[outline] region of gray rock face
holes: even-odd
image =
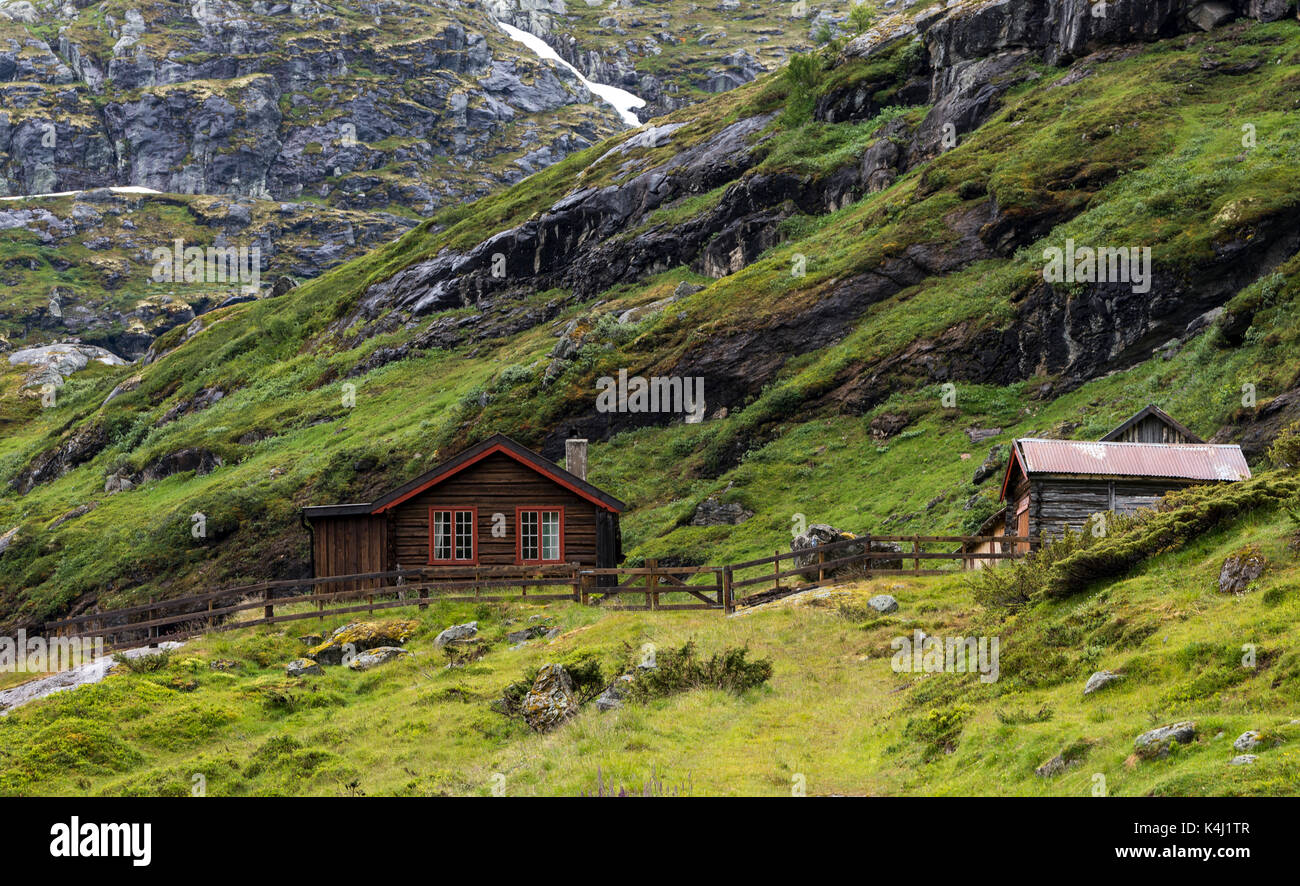
[[[1257,756],[1252,754],[1243,754],[1235,757],[1230,760],[1230,764],[1235,766],[1248,765],[1255,763],[1257,759]]]
[[[1233,744],[1234,749],[1243,752],[1247,752],[1252,750],[1260,744],[1260,733],[1252,730],[1244,733],[1235,740]]]
[[[734,525],[742,523],[754,516],[752,512],[736,502],[723,503],[715,496],[711,496],[699,504],[691,520],[691,525],[699,526]]]
[[[289,662],[286,666],[286,675],[292,677],[297,677],[311,675],[322,675],[323,671],[320,665],[311,659],[301,658]]]
[[[0,195],[43,193],[127,183],[181,194],[222,193],[282,199],[316,196],[339,208],[377,209],[400,204],[424,212],[487,192],[486,177],[505,184],[624,127],[613,110],[597,102],[571,71],[541,62],[508,39],[481,8],[456,3],[406,7],[356,21],[313,3],[279,4],[207,0],[202,4],[163,4],[125,12],[125,20],[59,37],[55,48],[32,34],[24,42],[0,39],[0,80],[34,85],[6,96],[4,105],[34,109],[53,99],[67,112],[57,117],[51,138],[42,119],[24,118],[14,126],[0,113]],[[25,21],[35,12],[21,0],[5,5],[5,17]],[[77,14],[71,5],[43,13],[55,26]],[[468,176],[447,175],[446,156],[473,170]],[[576,108],[577,123],[548,114]],[[363,87],[355,89],[357,70],[367,71]],[[375,174],[398,166],[401,176]],[[81,81],[84,92],[61,88]],[[523,123],[522,138],[510,125]]]
[[[1276,21],[1286,17],[1288,10],[1295,5],[1294,0],[1249,0],[1246,4],[1246,11],[1249,16],[1261,22],[1267,22]],[[1297,7],[1297,17],[1300,18],[1300,7]]]
[[[24,379],[24,386],[29,388],[40,387],[47,384],[61,386],[66,378],[76,372],[83,369],[93,361],[110,366],[124,366],[126,361],[103,348],[74,342],[65,342],[16,350],[7,357],[10,365],[24,365],[36,368]]]
[[[440,649],[452,641],[468,639],[476,636],[478,631],[477,621],[450,626],[438,634],[434,641],[434,647]]]
[[[1150,759],[1167,757],[1173,744],[1177,743],[1186,744],[1195,740],[1196,730],[1195,724],[1189,720],[1170,725],[1159,727],[1142,734],[1135,741],[1135,750],[1139,757]]]
[[[557,664],[547,664],[540,669],[533,685],[522,701],[523,717],[530,727],[539,732],[549,732],[578,714],[579,704],[570,676],[564,668]]]
[[[1239,594],[1245,592],[1250,584],[1260,577],[1266,565],[1266,557],[1257,549],[1252,548],[1232,555],[1225,559],[1219,577],[1219,589],[1221,593]]]
[[[1085,695],[1091,694],[1115,682],[1123,679],[1123,675],[1106,670],[1093,673],[1086,682],[1083,693]]]
[[[399,647],[389,646],[383,646],[367,650],[356,655],[348,664],[349,669],[356,671],[365,671],[394,660],[403,656],[410,656],[410,652]]]
[[[899,610],[899,605],[897,601],[893,596],[883,594],[874,596],[868,600],[868,606],[882,614],[889,614]]]
[[[1236,12],[1229,5],[1219,2],[1198,3],[1187,12],[1187,19],[1204,31],[1209,31],[1233,18]],[[1263,8],[1261,4],[1261,12]]]

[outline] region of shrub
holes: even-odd
[[[904,729],[904,735],[921,743],[923,747],[923,756],[927,761],[941,753],[952,753],[966,721],[973,712],[973,708],[965,704],[957,704],[949,707],[931,709],[921,716],[909,719]]]
[[[848,15],[848,24],[854,33],[861,33],[869,29],[874,20],[874,12],[867,6],[865,2],[860,2],[853,5]]]
[[[133,674],[150,673],[165,669],[170,663],[172,655],[170,650],[164,650],[157,653],[149,654],[131,658],[119,653],[114,655],[114,662]]]
[[[687,641],[680,649],[663,651],[657,655],[657,668],[640,671],[630,690],[634,699],[644,701],[698,688],[715,688],[738,695],[767,681],[772,676],[772,663],[767,659],[748,660],[748,647],[730,647],[706,660],[701,659],[693,641]]]
[[[1300,467],[1300,420],[1292,423],[1278,433],[1267,452],[1269,460],[1276,468],[1293,468]]]

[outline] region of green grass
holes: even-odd
[[[694,795],[789,795],[797,784],[811,794],[896,795],[1090,795],[1101,778],[1109,795],[1291,795],[1297,790],[1299,726],[1291,721],[1300,695],[1300,659],[1296,657],[1300,564],[1289,543],[1295,525],[1280,509],[1259,508],[1148,561],[1132,572],[1072,596],[1006,614],[975,605],[968,578],[882,578],[840,586],[837,594],[795,606],[792,601],[728,618],[716,612],[607,612],[563,602],[539,606],[436,603],[427,610],[392,610],[384,618],[415,618],[421,626],[406,646],[416,654],[364,674],[329,667],[323,676],[291,681],[280,668],[304,649],[295,636],[341,625],[337,616],[283,630],[242,629],[189,641],[159,668],[124,671],[98,684],[31,703],[0,719],[0,792],[7,794],[187,794],[200,774],[210,795],[488,795],[500,785],[508,795],[574,795],[595,790],[597,774],[635,787],[654,774]],[[714,689],[691,690],[601,713],[590,707],[553,733],[541,737],[488,707],[520,675],[553,661],[594,660],[612,677],[653,643],[662,653],[690,641],[704,657],[737,646],[774,665],[770,681],[737,695]],[[895,673],[891,640],[919,629],[931,635],[999,637],[999,680],[985,684],[976,675]],[[1258,545],[1271,564],[1255,591],[1236,598],[1217,593],[1217,574],[1224,556],[1246,544]],[[443,627],[474,618],[490,648],[485,658],[449,670],[431,640]],[[1162,761],[1133,758],[1134,738],[1156,725],[1194,719],[1199,738]],[[512,650],[503,636],[533,614],[545,614],[563,629],[559,637]],[[1232,740],[1250,728],[1274,737],[1251,766],[1229,767]],[[1122,671],[1125,679],[1085,699],[1081,689],[1089,674],[1103,668]],[[902,608],[889,617],[867,616],[866,597],[883,592],[896,596]],[[1076,763],[1054,779],[1039,778],[1033,770],[1061,751]],[[1242,667],[1243,646],[1257,650],[1254,667]],[[216,659],[235,662],[231,670],[210,669]]]

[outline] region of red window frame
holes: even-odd
[[[516,565],[538,565],[564,562],[565,550],[565,506],[547,506],[534,505],[516,507]],[[559,520],[558,534],[559,544],[558,559],[541,559],[542,545],[540,527],[540,513],[558,512]],[[525,512],[534,512],[539,514],[538,527],[538,559],[525,559],[523,555],[523,528],[522,517]]]
[[[478,531],[478,507],[448,506],[429,506],[428,531],[428,561],[430,565],[477,565],[479,558]],[[452,530],[451,559],[439,559],[435,557],[434,545],[435,539],[435,513],[448,513],[453,514],[451,524]],[[455,557],[456,550],[455,517],[457,513],[469,513],[471,522],[471,545],[472,555],[470,559],[459,559]]]

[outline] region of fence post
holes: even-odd
[[[590,580],[594,577],[584,572],[579,572],[579,599],[580,605],[585,606],[589,605],[589,586]]]
[[[579,564],[571,563],[573,581],[572,585],[573,591],[573,598],[575,602],[581,601],[581,593],[579,569]]]
[[[263,592],[265,605],[264,612],[265,619],[270,619],[274,617],[274,606],[271,600],[271,588],[264,588]]]
[[[920,557],[919,559],[920,547],[918,535],[913,535],[914,572],[919,573],[920,569]]]
[[[734,596],[732,568],[728,565],[723,568],[724,613],[727,614],[734,612]]]
[[[158,638],[158,627],[155,625],[149,627],[147,633],[149,641],[149,646],[155,646]],[[150,596],[150,602],[151,606],[145,618],[149,621],[154,621],[155,612],[151,605],[157,600],[156,596]]]
[[[657,563],[657,559],[648,559],[644,561],[649,571],[646,578],[647,592],[647,607],[650,609],[658,609],[659,604],[658,585],[658,577],[656,573]]]
[[[213,605],[214,601],[209,599],[208,604],[208,610],[209,614],[208,619],[208,625],[209,631],[213,630],[214,626],[214,622],[212,614]]]
[[[780,579],[780,563],[781,553],[779,549],[774,552],[774,585],[773,590],[781,590]]]
[[[818,582],[821,583],[825,581],[825,571],[824,567],[825,557],[825,552],[819,549],[818,552]]]

